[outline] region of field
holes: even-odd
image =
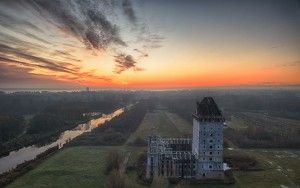
[[[164,110],[156,110],[153,112],[148,112],[145,116],[141,124],[135,133],[132,134],[129,138],[127,142],[128,143],[134,141],[137,137],[141,137],[143,139],[147,139],[147,136],[152,133],[159,133],[161,136],[166,137],[180,137],[187,134],[191,134],[191,130],[192,126],[189,123],[182,119],[177,115],[173,113],[168,112]]]
[[[153,132],[158,132],[163,136],[173,136],[173,137],[191,134],[192,125],[191,125],[177,115],[169,112],[165,109],[158,109],[147,113],[139,127],[129,138],[123,146],[96,146],[72,147],[64,149],[44,162],[36,168],[18,179],[7,187],[13,188],[19,187],[105,187],[106,183],[106,177],[103,173],[104,162],[104,158],[107,153],[112,150],[117,150],[130,157],[126,165],[131,165],[135,164],[138,154],[147,149],[144,147],[133,147],[128,145],[138,137],[146,139],[149,134]],[[296,187],[300,185],[300,150],[274,149],[248,149],[230,148],[225,151],[226,155],[246,153],[245,154],[255,157],[258,161],[262,169],[257,171],[233,171],[237,182],[233,185],[201,185],[201,187],[231,188],[258,187],[256,188],[272,187],[276,188],[283,187]],[[137,175],[135,171],[129,171],[126,175],[126,183],[132,187],[147,187],[136,183],[136,179]],[[232,128],[243,129],[247,126],[247,123],[242,122],[242,118],[232,118],[228,125]],[[174,187],[167,184],[163,187]],[[180,187],[189,187],[186,185],[180,185]],[[191,187],[198,187],[196,186],[188,186]]]

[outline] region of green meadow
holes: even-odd
[[[12,188],[16,188],[23,187],[27,188],[56,187],[68,187],[72,188],[81,187],[106,187],[107,177],[104,173],[105,156],[112,150],[117,150],[124,154],[130,156],[127,165],[134,165],[139,154],[147,149],[144,147],[134,147],[128,145],[138,137],[146,139],[149,134],[153,132],[158,132],[163,136],[179,136],[191,134],[192,125],[191,125],[177,115],[164,109],[160,109],[147,113],[139,127],[130,136],[125,144],[121,146],[84,146],[68,147],[63,149],[56,154],[45,161],[36,168],[19,178],[7,187]],[[192,186],[184,184],[176,185],[176,187],[191,187],[224,188],[250,188],[254,187],[259,188],[272,187],[276,188],[293,187],[298,187],[300,184],[299,174],[300,174],[300,150],[274,149],[250,149],[230,148],[225,150],[225,155],[241,154],[245,154],[256,158],[260,165],[261,169],[256,171],[234,171],[234,176],[237,182],[232,185],[204,184],[196,186]],[[127,187],[148,187],[137,184],[137,174],[135,170],[129,171],[125,174],[126,180]],[[230,126],[238,129],[245,128],[240,119],[231,118],[233,122],[229,122]],[[165,182],[161,187],[175,187]],[[153,184],[151,187],[158,186]]]

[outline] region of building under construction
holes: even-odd
[[[161,176],[175,178],[191,179],[192,178],[200,180],[203,179],[224,179],[223,160],[223,127],[225,119],[222,115],[220,110],[212,97],[205,97],[199,104],[197,101],[197,107],[195,112],[193,115],[193,134],[192,139],[186,138],[162,138],[157,135],[153,135],[149,136],[148,144],[147,163],[147,171],[146,175],[149,179],[154,176]]]

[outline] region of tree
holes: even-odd
[[[124,188],[125,186],[125,175],[120,173],[119,170],[114,169],[110,174],[108,178],[107,179],[107,187],[110,188]]]

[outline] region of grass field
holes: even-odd
[[[300,150],[295,150],[273,149],[250,149],[252,150],[244,149],[236,149],[232,150],[226,150],[226,153],[246,153],[247,155],[255,157],[263,168],[263,170],[259,171],[235,171],[234,174],[237,181],[235,187],[275,187],[279,187],[283,186],[290,187],[296,187],[300,185],[300,181],[299,177],[300,171]]]
[[[117,150],[131,153],[128,163],[133,165],[138,155],[144,148],[119,146],[115,146],[113,147],[73,147],[64,149],[54,156],[50,158],[35,169],[26,174],[7,187],[11,188],[24,187],[73,187],[105,187],[106,181],[106,176],[103,174],[104,160],[105,155],[111,150]],[[264,167],[264,171],[236,171],[234,174],[237,181],[235,185],[203,185],[200,187],[214,187],[221,188],[226,187],[230,188],[255,187],[261,188],[268,187],[279,187],[282,185],[290,187],[295,187],[300,184],[300,181],[298,176],[300,167],[300,151],[278,150],[241,150],[237,150],[227,151],[225,152],[237,153],[246,152],[253,156],[255,156]],[[147,187],[136,184],[136,175],[135,171],[132,171],[127,174],[129,184],[138,187]],[[188,187],[183,185],[180,187]],[[197,186],[189,186],[193,188]]]
[[[147,149],[144,147],[131,147],[126,144],[122,146],[114,146],[76,147],[66,148],[61,151],[44,162],[36,168],[18,179],[7,187],[13,188],[22,187],[69,187],[73,188],[80,187],[105,187],[106,183],[106,176],[103,174],[104,160],[105,155],[111,150],[116,150],[121,151],[125,154],[131,153],[127,165],[134,165],[140,152]],[[202,185],[194,186],[180,185],[180,187],[191,187],[224,188],[253,188],[251,187],[259,188],[272,187],[276,188],[293,187],[299,187],[300,183],[300,150],[255,149],[251,150],[234,148],[233,150],[226,150],[226,154],[237,154],[244,153],[255,157],[259,162],[263,169],[259,171],[235,171],[234,174],[237,182],[233,185]],[[190,133],[192,126],[175,114],[170,113],[163,109],[147,113],[138,129],[131,135],[126,143],[133,141],[137,137],[145,138],[154,130],[164,136],[180,136]],[[135,171],[131,171],[126,174],[126,180],[130,187],[147,187],[136,184],[136,177],[137,175]],[[241,119],[233,119],[231,126],[238,128],[245,126],[240,124]],[[174,187],[167,184],[166,187]]]
[[[136,131],[131,135],[127,141],[127,144],[132,142],[138,137],[145,139],[152,133],[159,133],[161,136],[166,137],[179,137],[185,134],[186,134],[186,127],[190,127],[190,132],[191,130],[191,125],[190,125],[185,121],[181,119],[178,115],[167,112],[164,110],[155,110],[154,112],[150,112],[146,114],[141,124]],[[175,120],[182,122],[184,122],[182,125],[183,128],[179,127],[179,124],[174,124],[174,119],[172,122],[171,120],[172,116]]]
[[[247,128],[247,126],[242,119],[236,116],[231,116],[231,120],[227,122],[228,127],[235,129],[243,129]]]

